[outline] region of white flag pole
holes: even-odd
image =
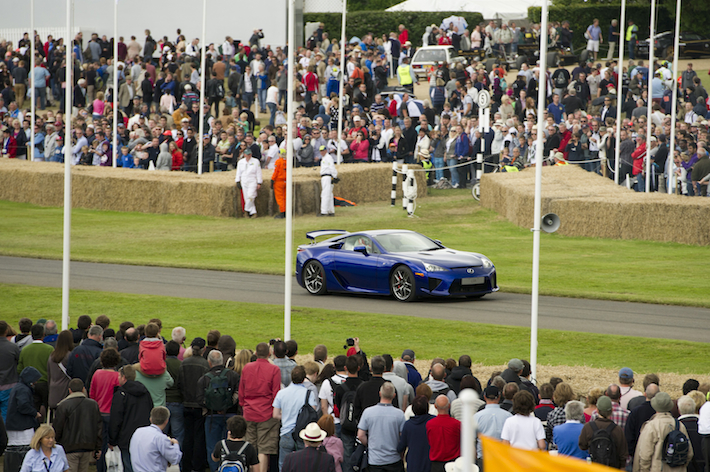
[[[206,65],[206,24],[207,0],[203,0],[202,36],[201,39],[202,43],[201,52],[201,66],[200,83],[201,87],[200,94],[200,115],[199,129],[198,152],[198,175],[202,175],[202,168],[204,148],[204,141],[203,136],[205,131],[204,128],[204,121],[205,85]]]
[[[293,148],[294,84],[295,67],[298,48],[295,41],[295,4],[294,0],[288,0],[288,59],[287,68],[288,83],[286,104],[287,108],[287,132],[286,145],[287,157],[286,205],[285,258],[284,291],[285,295],[284,302],[284,340],[291,340],[291,312],[292,264],[293,204],[293,179],[292,175],[293,159]]]
[[[621,117],[622,111],[622,105],[625,98],[623,94],[623,71],[624,49],[624,41],[626,33],[625,17],[626,13],[626,0],[622,0],[621,5],[621,11],[619,29],[619,38],[618,42],[619,54],[618,71],[617,92],[616,94],[617,98],[616,133],[614,173],[614,180],[617,185],[620,181],[619,175],[620,161],[620,136],[622,120]],[[629,69],[628,74],[632,73]]]
[[[679,43],[680,29],[681,7],[681,0],[677,0],[676,13],[676,18],[674,44],[673,69],[673,73],[672,77],[673,85],[671,112],[670,145],[668,155],[670,161],[666,167],[668,172],[666,185],[668,194],[674,194],[675,188],[670,184],[675,181],[673,174],[673,162],[675,146],[675,139],[678,95],[678,80]]]
[[[341,24],[341,40],[340,63],[339,96],[337,137],[336,141],[337,151],[336,164],[340,164],[342,161],[342,154],[340,142],[343,126],[343,107],[344,87],[346,82],[347,72],[347,68],[345,62],[346,36],[346,26],[347,0],[343,0]]]
[[[113,56],[113,91],[112,95],[113,107],[113,138],[112,142],[113,158],[112,167],[117,168],[117,157],[121,155],[118,149],[118,68],[118,38],[117,27],[118,21],[117,17],[118,9],[117,10],[118,0],[115,0],[114,5],[114,33]]]
[[[31,23],[30,30],[31,42],[29,51],[30,55],[30,75],[29,73],[31,92],[30,90],[31,102],[30,143],[30,160],[35,161],[35,147],[34,143],[35,139],[35,131],[34,129],[36,121],[36,91],[35,76],[36,58],[34,18],[34,11],[35,1],[31,0],[30,4],[31,14]]]
[[[648,85],[647,108],[647,122],[646,145],[645,167],[646,171],[645,180],[645,193],[650,192],[651,176],[651,157],[650,153],[651,149],[651,140],[653,128],[652,117],[652,109],[653,103],[652,99],[653,89],[653,78],[655,74],[654,70],[655,26],[655,16],[656,0],[651,0],[650,30],[649,43]]]
[[[547,81],[547,39],[549,34],[548,29],[548,2],[544,1],[542,5],[541,19],[540,50],[539,54],[540,62],[538,84],[537,121],[538,130],[535,163],[535,177],[533,245],[532,299],[531,304],[531,326],[530,359],[532,380],[536,383],[538,335],[539,270],[540,260],[541,201],[541,184],[543,160],[543,130]]]
[[[63,259],[62,282],[62,319],[61,330],[69,329],[69,298],[70,264],[71,232],[71,169],[73,156],[72,151],[71,129],[72,113],[72,83],[73,61],[72,57],[73,51],[73,41],[71,37],[72,13],[72,0],[67,0],[66,8],[67,12],[66,24],[67,28],[67,38],[65,50],[65,80],[66,84],[65,91],[65,113],[64,122],[65,128],[64,151],[64,178]]]

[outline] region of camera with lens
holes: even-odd
[[[269,340],[269,345],[272,346],[277,342],[277,339],[273,338]]]
[[[350,347],[354,346],[355,342],[354,338],[347,338],[346,341],[346,345],[344,345],[344,349],[346,349],[349,347]]]

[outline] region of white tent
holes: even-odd
[[[526,19],[528,15],[528,7],[533,6],[542,6],[542,0],[507,0],[504,2],[493,2],[482,0],[407,0],[387,9],[386,11],[396,12],[401,11],[448,12],[478,12],[482,14],[485,19],[494,19],[513,20]]]

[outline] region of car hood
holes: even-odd
[[[447,248],[434,251],[424,251],[407,253],[403,253],[410,259],[415,259],[427,263],[435,264],[449,269],[467,267],[482,267],[484,255],[475,253],[460,251]]]

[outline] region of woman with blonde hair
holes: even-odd
[[[332,455],[335,460],[335,464],[336,472],[342,472],[342,465],[344,453],[344,447],[341,439],[335,436],[335,428],[334,417],[329,414],[321,416],[317,423],[320,428],[325,431],[327,435],[322,444],[328,454]]]
[[[30,443],[30,449],[25,456],[21,467],[20,472],[64,472],[68,470],[69,466],[65,452],[62,446],[56,444],[55,437],[55,432],[51,425],[43,424],[36,431]]]
[[[235,356],[234,361],[233,369],[237,374],[241,375],[243,368],[247,364],[251,361],[252,353],[249,349],[243,349]]]
[[[604,395],[603,389],[599,387],[593,387],[589,392],[586,397],[587,405],[584,410],[585,422],[589,422],[591,420],[592,416],[597,410],[596,403],[599,398]]]

